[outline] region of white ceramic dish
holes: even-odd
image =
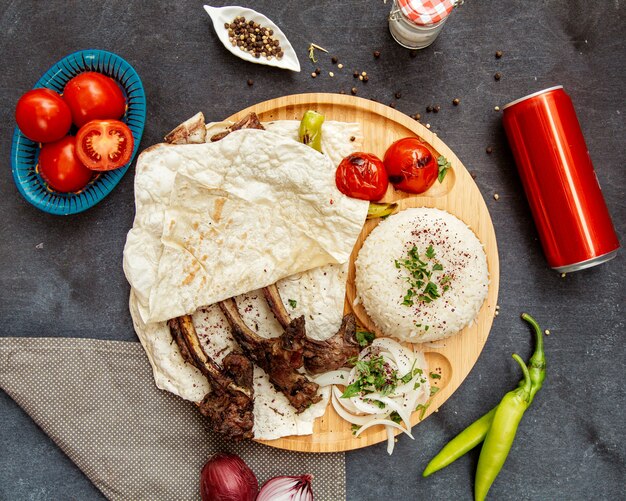
[[[231,53],[240,58],[249,62],[271,66],[286,69],[297,72],[301,70],[298,58],[292,46],[282,31],[269,19],[265,16],[251,9],[238,6],[227,6],[219,8],[204,5],[204,8],[212,20],[214,28],[220,40],[223,44]],[[243,16],[247,20],[251,20],[265,27],[273,30],[275,38],[279,40],[284,56],[279,60],[275,58],[268,60],[265,58],[256,58],[252,55],[239,49],[237,46],[233,46],[229,40],[228,33],[224,26],[225,23],[231,23],[237,16]]]

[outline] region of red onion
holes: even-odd
[[[277,476],[267,481],[262,487],[257,497],[256,501],[313,501],[313,495],[311,482],[314,476],[307,474],[299,476]]]
[[[258,480],[252,471],[241,458],[233,454],[218,453],[212,456],[202,469],[200,481],[200,492],[203,501],[254,501],[258,492]]]

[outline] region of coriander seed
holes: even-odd
[[[493,196],[493,197],[495,200],[499,200],[499,194],[497,193],[496,192]]]
[[[499,81],[500,80],[502,75],[498,72],[497,71],[494,75],[494,79],[497,81]]]
[[[380,51],[377,50],[373,52],[373,56],[378,59],[379,58],[381,54]]]
[[[498,60],[499,59],[503,56],[503,51],[499,50],[495,52],[495,56]]]
[[[356,95],[357,93],[357,89],[356,87],[352,87],[351,90],[352,95]]]
[[[343,64],[340,63],[336,66],[340,69],[344,68],[343,67]]]
[[[460,103],[460,99],[458,98],[454,98],[456,99],[453,99],[452,103],[454,106],[458,106]]]

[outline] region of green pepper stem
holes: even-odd
[[[531,390],[531,381],[530,374],[528,368],[524,362],[518,354],[513,354],[512,357],[518,364],[522,370],[524,377],[524,383],[522,388],[527,400],[528,400]]]
[[[523,313],[520,317],[524,320],[531,326],[535,333],[536,341],[536,346],[535,351],[532,356],[530,360],[528,365],[532,367],[545,368],[545,359],[543,341],[543,334],[539,325],[533,317],[527,313]]]

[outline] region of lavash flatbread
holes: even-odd
[[[136,179],[136,198],[137,212],[133,228],[129,234],[124,254],[124,269],[131,284],[130,309],[136,331],[152,365],[157,386],[192,401],[199,401],[211,388],[198,370],[184,362],[172,340],[166,321],[144,322],[149,316],[149,298],[157,278],[165,240],[173,247],[186,237],[178,225],[178,233],[165,225],[165,221],[177,221],[194,213],[203,214],[195,205],[179,208],[185,197],[179,190],[189,189],[207,193],[206,174],[190,169],[195,175],[187,176],[188,169],[174,162],[138,164]],[[334,208],[353,214],[345,217],[359,223],[350,229],[347,247],[333,258],[343,264],[329,264],[285,277],[277,283],[282,296],[293,316],[305,314],[307,323],[307,335],[316,339],[326,339],[336,332],[341,322],[347,275],[347,259],[354,243],[352,232],[359,232],[367,211],[367,203],[350,199],[331,190],[338,202],[348,204]],[[255,387],[255,438],[270,439],[286,436],[312,433],[314,419],[324,414],[329,392],[322,388],[323,400],[298,416],[283,395],[275,390],[263,370],[255,367],[254,381]],[[323,150],[327,160],[325,170],[327,187],[334,187],[334,170],[339,161],[360,147],[360,125],[328,121],[324,125]],[[193,320],[206,351],[218,361],[235,345],[219,307],[210,306],[194,311]],[[263,336],[276,335],[282,331],[257,290],[236,297],[245,320]],[[265,124],[266,129],[280,134],[282,142],[286,138],[297,139],[298,121],[278,121]],[[225,124],[209,124],[206,134],[193,134],[197,138],[209,140],[211,135],[223,128]],[[193,215],[186,223],[186,227],[194,229]],[[206,200],[196,196],[200,202],[206,208]],[[198,176],[203,182],[198,185],[194,182]],[[177,202],[172,210],[172,198]],[[341,238],[340,232],[333,238]]]

